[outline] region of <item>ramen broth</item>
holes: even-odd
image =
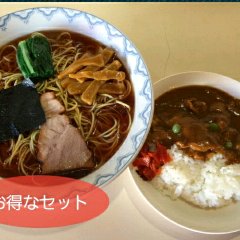
[[[62,175],[76,178],[83,177],[101,166],[112,157],[119,148],[127,136],[128,132],[123,131],[129,127],[129,116],[127,112],[128,110],[130,113],[131,119],[133,118],[134,104],[134,95],[132,87],[131,92],[122,102],[130,106],[130,110],[118,104],[112,104],[109,108],[103,108],[96,116],[96,122],[94,127],[98,130],[93,131],[88,139],[85,139],[87,146],[92,153],[93,159],[95,163],[95,168],[90,170],[82,168],[53,173],[53,175]],[[100,131],[104,132],[113,126],[107,124],[109,122],[98,121],[98,115],[99,117],[103,111],[109,111],[109,114],[114,113],[118,113],[120,125],[119,126],[124,134],[120,133],[116,136],[118,140],[112,149],[108,149],[106,146],[96,145],[94,141],[91,141],[91,138]],[[0,143],[0,176],[5,177],[9,177],[23,174],[18,168],[19,158],[14,157],[10,165],[4,163],[4,160],[12,154],[9,150],[12,141],[8,141]],[[81,54],[88,52],[91,54],[96,54],[99,50],[99,48],[104,48],[105,46],[93,39],[78,33],[70,32],[70,36],[74,47],[79,46]],[[12,74],[20,73],[15,57],[8,63],[0,65],[0,89],[4,89],[4,83],[3,72],[8,68]],[[41,174],[41,164],[37,159],[35,154],[27,154],[25,161],[25,166],[35,166],[34,172],[30,169],[28,170],[28,174]],[[17,46],[20,41],[30,36],[28,35],[14,40],[0,48],[0,61],[6,56],[8,56],[13,50],[13,48],[5,48],[5,46],[10,45]],[[51,40],[52,38],[56,40],[63,31],[42,31],[41,33],[47,37],[50,43],[52,50],[53,51],[60,47],[62,39],[59,40],[60,45],[56,47]],[[90,112],[87,112],[90,107],[80,102],[79,111],[84,113],[89,118]],[[130,77],[123,63],[119,70],[124,72],[126,75],[126,79],[130,81]],[[70,117],[70,122],[74,127],[79,128],[74,120]],[[115,53],[110,61],[118,60],[122,63]],[[57,76],[59,72],[56,71],[54,78],[57,82]],[[24,137],[25,137],[32,133],[24,133]],[[53,82],[54,88],[58,87]],[[69,96],[69,98],[74,98],[74,96]],[[67,110],[64,114],[68,115]],[[39,92],[40,96],[43,92]],[[23,80],[22,75],[20,80]],[[69,37],[67,34],[65,38]],[[114,97],[119,98],[116,96],[112,96]],[[61,101],[60,97],[58,100]],[[70,61],[67,65],[71,63]]]

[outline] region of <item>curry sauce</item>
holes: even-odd
[[[212,154],[219,153],[223,154],[227,159],[229,164],[240,163],[240,100],[235,98],[220,90],[206,86],[187,86],[170,90],[159,97],[155,102],[155,111],[152,125],[147,142],[154,147],[158,142],[168,148],[175,144],[188,155],[194,159],[205,160],[209,159]]]

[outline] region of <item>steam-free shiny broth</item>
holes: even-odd
[[[10,166],[3,163],[6,158],[12,153],[8,151],[11,143],[12,142],[8,141],[6,142],[0,143],[0,156],[1,160],[0,167],[0,176],[4,177],[8,177],[12,176],[21,175],[22,173],[18,171],[18,163],[19,159],[14,158],[14,160]],[[101,160],[99,151],[91,142],[87,141],[87,147],[91,150],[96,166],[95,168],[99,168],[103,164],[116,152],[126,137],[127,133],[118,135],[118,142],[114,148],[115,149],[111,149],[101,150]],[[77,33],[70,32],[72,41],[74,46],[80,44],[82,52],[89,52],[93,54],[97,52],[100,47],[104,47],[104,45],[92,39],[81,34]],[[90,172],[89,169],[76,169],[69,171],[52,173],[59,175],[65,175],[77,178],[82,177],[86,175]],[[112,107],[111,111],[116,112],[121,112],[121,116],[120,123],[122,129],[126,128],[128,124],[128,116],[123,108],[116,105]],[[20,73],[15,59],[9,63],[11,64],[0,65],[0,72],[3,72],[5,67],[9,69],[14,73]],[[125,100],[124,98],[124,103],[128,104],[131,108],[130,114],[133,118],[134,102],[134,94],[132,90],[129,96]],[[44,31],[40,33],[42,33],[49,39],[56,39],[62,31]],[[35,155],[29,154],[25,163],[26,165],[37,164],[40,170],[40,165]],[[0,50],[0,60],[5,56],[11,53],[12,49],[5,49],[3,52],[4,46]],[[14,45],[16,48],[20,40],[26,39],[29,35],[17,39],[5,45]],[[97,122],[97,123],[103,131],[111,127],[106,125],[105,123]],[[129,74],[128,74],[126,69],[123,65],[120,70],[125,72],[127,77],[125,78],[130,80]],[[4,85],[3,80],[1,75],[0,89],[2,89]],[[114,54],[113,59],[121,60]],[[70,123],[77,127],[75,123],[72,121]],[[55,47],[51,44],[52,48]],[[33,174],[30,171],[29,174]]]

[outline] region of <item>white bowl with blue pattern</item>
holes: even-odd
[[[115,178],[128,166],[138,153],[147,135],[151,123],[153,111],[153,97],[151,80],[146,66],[139,52],[128,38],[116,28],[107,22],[97,17],[82,11],[64,8],[33,8],[16,12],[0,17],[0,33],[1,31],[0,46],[12,40],[35,31],[48,30],[54,30],[63,29],[80,33],[93,38],[107,46],[109,46],[116,50],[118,56],[123,62],[129,73],[133,85],[135,98],[135,106],[133,122],[129,133],[126,139],[117,152],[100,168],[82,179],[98,186],[104,185]]]

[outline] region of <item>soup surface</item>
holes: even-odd
[[[71,126],[78,130],[91,153],[91,167],[85,167],[85,166],[74,168],[66,166],[65,170],[52,170],[50,174],[64,175],[77,178],[85,176],[106,162],[118,149],[124,140],[130,128],[132,120],[134,107],[134,95],[130,79],[125,67],[113,50],[94,40],[78,33],[62,31],[46,31],[41,33],[48,39],[51,48],[53,64],[55,73],[53,77],[40,82],[35,85],[40,97],[44,94],[50,92],[54,93],[56,99],[64,108],[64,114],[69,120]],[[39,135],[41,128],[21,134],[16,138],[6,141],[0,142],[0,176],[7,177],[19,175],[38,174],[42,174],[42,160],[38,159],[39,149]],[[16,61],[16,55],[17,47],[20,41],[30,37],[30,35],[15,40],[0,48],[0,91],[9,88],[21,83],[24,79]],[[103,66],[87,65],[81,66],[81,69],[70,73],[73,74],[89,74],[86,77],[79,79],[61,75],[67,69],[76,62],[81,61],[85,57],[91,59],[103,58],[104,62]],[[99,79],[98,90],[89,103],[84,102],[81,98],[84,92],[92,82],[96,83],[96,80],[91,77],[96,75]],[[109,78],[114,72],[120,73],[125,76],[124,81]],[[109,74],[106,83],[100,78],[102,73]],[[121,81],[121,91],[118,89]],[[70,147],[69,152],[75,152]]]

